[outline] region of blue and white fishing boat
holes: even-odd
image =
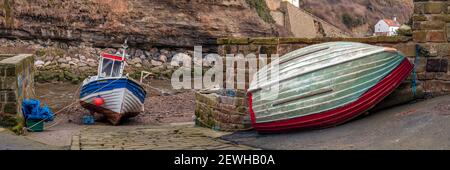
[[[139,83],[131,79],[127,75],[123,75],[125,64],[127,48],[126,40],[123,49],[119,50],[116,54],[102,53],[99,58],[98,75],[86,78],[83,82],[80,94],[80,104],[92,113],[96,112],[104,115],[113,125],[117,125],[124,119],[136,116],[144,110],[144,103],[146,92]]]

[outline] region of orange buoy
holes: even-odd
[[[94,105],[98,106],[102,106],[105,102],[103,98],[99,96],[97,96],[93,101]]]

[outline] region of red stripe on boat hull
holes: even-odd
[[[413,66],[406,58],[402,63],[387,76],[376,85],[364,94],[356,101],[344,106],[331,110],[320,113],[286,120],[262,123],[256,123],[256,119],[255,114],[252,108],[252,95],[250,92],[248,95],[249,110],[252,124],[256,131],[269,133],[287,131],[299,129],[313,129],[334,126],[341,124],[358,116],[370,109],[391,93],[401,84],[403,80],[407,78],[413,68]]]

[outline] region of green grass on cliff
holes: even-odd
[[[0,8],[3,9],[4,15],[5,26],[10,28],[13,27],[14,23],[13,14],[13,5],[14,1],[12,0],[3,0],[3,4],[0,4]]]
[[[268,23],[275,23],[275,21],[272,17],[265,1],[266,0],[246,0],[246,2],[251,8],[255,9],[260,18],[264,21]]]

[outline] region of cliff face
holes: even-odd
[[[247,5],[244,0],[81,0],[77,1],[55,0],[0,0],[0,37],[5,37],[25,39],[47,39],[64,41],[70,43],[86,42],[98,47],[115,47],[121,44],[127,36],[131,45],[141,48],[147,48],[154,46],[191,47],[195,45],[207,45],[213,43],[217,37],[250,36],[273,36],[277,34],[273,26],[263,21],[254,10]]]
[[[367,34],[371,35],[374,26],[380,19],[397,17],[400,23],[407,23],[413,12],[413,0],[301,0],[301,8],[302,8],[308,11],[343,30],[351,32],[356,36],[366,36]]]

